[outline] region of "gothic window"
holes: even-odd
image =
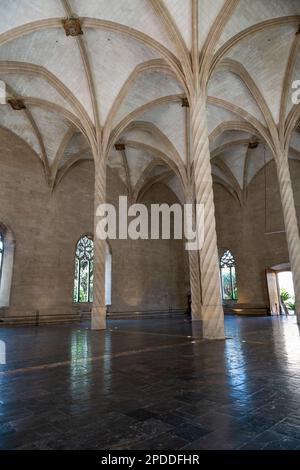
[[[1,282],[1,278],[3,262],[4,252],[4,238],[2,233],[0,230],[0,284]]]
[[[0,307],[8,307],[10,302],[10,296],[12,283],[13,273],[14,256],[15,242],[15,238],[11,229],[6,226],[0,221]]]
[[[74,302],[79,303],[87,303],[93,301],[93,256],[94,250],[92,237],[85,235],[78,241],[76,249],[75,262],[74,292]]]
[[[93,278],[94,246],[92,236],[84,235],[78,242],[76,247],[75,260],[74,292],[73,297],[74,303],[84,303],[93,302]],[[111,251],[107,242],[106,244],[105,269],[105,299],[106,305],[111,305],[112,259]]]
[[[220,259],[221,282],[222,292],[222,296],[224,301],[229,300],[237,300],[237,292],[236,277],[235,262],[234,258],[232,254],[229,250],[225,250],[222,257]]]

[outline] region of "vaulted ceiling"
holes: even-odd
[[[300,134],[296,130],[300,109],[291,102],[292,82],[300,78],[300,0],[158,0],[0,0],[0,79],[5,82],[8,99],[21,99],[26,109],[14,110],[11,104],[0,104],[0,126],[7,128],[20,137],[31,147],[44,166],[46,182],[52,189],[74,164],[93,157],[96,133],[102,132],[109,146],[108,165],[118,169],[132,198],[136,199],[147,187],[157,181],[165,181],[183,201],[184,196],[180,182],[184,181],[190,160],[188,118],[188,70],[197,44],[200,64],[207,64],[209,78],[207,88],[208,96],[207,111],[213,174],[216,182],[225,186],[233,195],[241,200],[254,176],[273,158],[268,145],[271,123],[284,133],[289,131],[290,145],[290,158],[300,159]],[[63,24],[66,18],[79,18],[83,34],[75,37],[67,36]]]

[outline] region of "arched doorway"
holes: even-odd
[[[289,263],[283,263],[271,267],[266,270],[268,292],[270,307],[270,315],[279,315],[283,314],[288,315],[295,315],[295,298],[293,280],[292,274]]]

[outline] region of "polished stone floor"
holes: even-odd
[[[29,328],[0,328],[0,338],[6,345],[6,365],[0,365],[0,449],[199,449],[300,449],[300,352],[299,329],[293,316],[287,319],[267,318],[240,318],[228,316],[226,320],[226,341],[203,342],[189,324],[180,319],[132,321],[110,321],[106,332],[91,332],[86,324]]]

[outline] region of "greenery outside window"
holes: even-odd
[[[236,275],[235,262],[234,258],[232,254],[229,250],[225,250],[220,260],[221,282],[222,293],[222,297],[224,301],[231,300],[237,300],[237,294]]]
[[[91,237],[85,235],[78,241],[76,249],[75,264],[74,290],[73,299],[75,303],[87,303],[93,301],[93,264],[94,250],[93,241]]]

